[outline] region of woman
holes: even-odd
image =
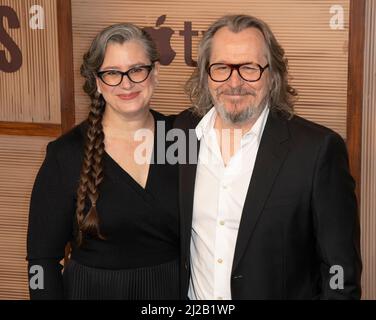
[[[149,103],[158,79],[159,66],[157,49],[151,39],[145,32],[130,24],[119,24],[107,28],[97,35],[85,57],[80,71],[85,80],[84,89],[91,99],[90,113],[87,120],[48,145],[46,158],[37,176],[31,197],[28,237],[28,253],[31,299],[178,299],[178,257],[179,251],[178,228],[177,167],[167,164],[155,164],[157,150],[164,153],[169,144],[157,145],[157,141],[166,140],[160,136],[172,127],[172,119],[150,109]],[[70,259],[62,275],[60,262],[68,242],[72,248]],[[141,128],[153,133],[152,138],[138,141],[135,137]],[[36,270],[43,270],[43,281],[38,283],[32,277],[37,277]],[[164,131],[157,132],[162,122],[165,126]],[[151,161],[141,161],[149,156]]]

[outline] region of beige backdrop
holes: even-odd
[[[334,129],[346,138],[348,36],[349,0],[337,0],[334,4],[342,6],[344,13],[343,29],[332,29],[329,24],[333,15],[330,11],[334,2],[330,0],[318,0],[312,1],[290,0],[279,1],[273,0],[237,0],[230,3],[226,0],[157,1],[119,0],[104,1],[100,0],[90,0],[90,7],[88,1],[72,0],[73,24],[74,57],[76,104],[76,122],[86,118],[88,101],[81,89],[83,83],[78,74],[83,55],[96,33],[101,29],[111,24],[123,22],[132,22],[141,27],[152,27],[156,29],[171,28],[174,32],[171,38],[171,46],[177,53],[171,64],[162,67],[160,84],[152,103],[155,108],[166,113],[177,113],[190,105],[183,92],[183,86],[193,68],[186,65],[185,59],[184,38],[180,33],[184,28],[184,23],[191,23],[193,31],[198,31],[199,36],[193,36],[193,60],[196,58],[198,44],[202,31],[207,29],[208,25],[224,14],[241,13],[254,15],[267,21],[285,49],[289,59],[293,85],[297,88],[300,94],[300,99],[296,109],[299,114]],[[157,18],[166,14],[165,22],[156,28]]]
[[[185,62],[185,55],[190,56],[184,48],[184,36],[179,33],[191,24],[193,30],[200,32],[218,17],[226,13],[246,13],[255,15],[267,21],[286,50],[290,63],[292,81],[301,95],[296,111],[301,115],[330,127],[346,138],[346,104],[349,0],[328,1],[324,0],[266,0],[262,1],[238,0],[230,2],[222,0],[208,0],[204,3],[197,0],[168,1],[160,0],[146,1],[114,0],[108,1],[90,0],[72,0],[76,110],[76,123],[86,118],[88,101],[81,90],[82,82],[78,72],[82,57],[91,40],[100,29],[110,24],[128,21],[144,27],[171,28],[174,32],[171,38],[171,46],[177,53],[171,64],[162,66],[162,79],[153,102],[156,109],[168,113],[175,113],[187,107],[189,103],[183,93],[182,87],[192,70]],[[6,29],[23,52],[24,63],[21,69],[13,74],[0,73],[0,121],[48,123],[60,123],[58,59],[56,17],[56,0],[1,0],[0,5],[8,5],[16,11],[20,19],[21,29],[9,30],[5,24]],[[44,157],[45,146],[52,138],[13,136],[0,135],[0,299],[24,299],[28,297],[26,265],[26,232],[30,194],[35,175]],[[376,82],[376,9],[374,0],[367,0],[367,40],[365,66],[365,94],[363,118],[362,197],[361,217],[362,235],[362,251],[364,264],[363,285],[365,299],[376,299],[376,256],[375,252],[376,212],[375,190],[376,172],[375,90]],[[27,28],[29,9],[32,4],[42,4],[46,17],[46,29],[37,31]],[[342,6],[344,13],[343,29],[331,29],[329,22],[333,15],[329,10],[333,4]],[[199,36],[193,36],[192,57],[196,58]],[[155,26],[157,19],[165,14],[167,19],[159,27]],[[0,42],[0,51],[4,49]]]
[[[0,5],[10,7],[16,12],[20,24],[20,28],[9,28],[8,19],[4,19],[4,27],[8,34],[21,50],[22,56],[22,63],[21,67],[18,71],[10,73],[0,71],[0,121],[44,123],[61,124],[60,109],[60,93],[58,45],[57,34],[56,1],[46,0],[24,0],[20,1],[10,0],[1,0]],[[30,8],[34,5],[40,5],[44,10],[44,29],[36,29],[30,28],[29,23],[34,15],[30,13]],[[9,52],[0,41],[0,50],[4,50],[7,59],[9,62],[11,58]]]

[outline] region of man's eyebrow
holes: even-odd
[[[256,62],[252,61],[246,61],[238,63],[229,63],[224,60],[219,60],[221,61],[213,62],[212,64],[216,63],[215,64],[219,63],[222,64],[227,64],[231,65],[232,64],[236,65],[245,64],[257,64]]]

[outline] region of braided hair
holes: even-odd
[[[124,23],[111,26],[106,28],[99,33],[93,41],[88,51],[84,54],[83,61],[81,68],[81,75],[86,79],[83,88],[85,92],[89,96],[91,101],[89,114],[87,120],[87,125],[86,138],[82,165],[77,192],[76,213],[76,217],[78,229],[76,240],[78,246],[81,246],[86,235],[104,240],[104,236],[100,230],[100,222],[97,207],[99,196],[99,187],[103,180],[103,155],[105,151],[103,126],[102,121],[106,106],[106,102],[103,97],[98,91],[96,80],[96,74],[103,63],[106,49],[109,43],[117,43],[122,44],[127,41],[134,40],[139,41],[145,49],[146,53],[151,61],[157,61],[159,57],[156,47],[150,36],[143,30],[129,23]],[[87,203],[89,207],[87,210]]]

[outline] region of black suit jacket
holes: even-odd
[[[231,275],[231,291],[233,299],[359,299],[361,294],[360,279],[362,266],[360,255],[360,232],[356,197],[354,193],[354,181],[349,172],[347,151],[343,139],[331,130],[296,116],[289,120],[280,113],[270,112],[262,137],[245,201],[238,233]],[[190,243],[196,170],[197,164],[180,164],[180,189],[182,270],[181,291],[182,299],[187,296],[190,272]],[[175,127],[182,129],[188,134],[188,130],[196,127],[200,119],[187,109],[176,118]],[[340,282],[341,269],[335,266],[340,266],[343,271],[343,290]],[[194,152],[187,142],[188,153]]]

